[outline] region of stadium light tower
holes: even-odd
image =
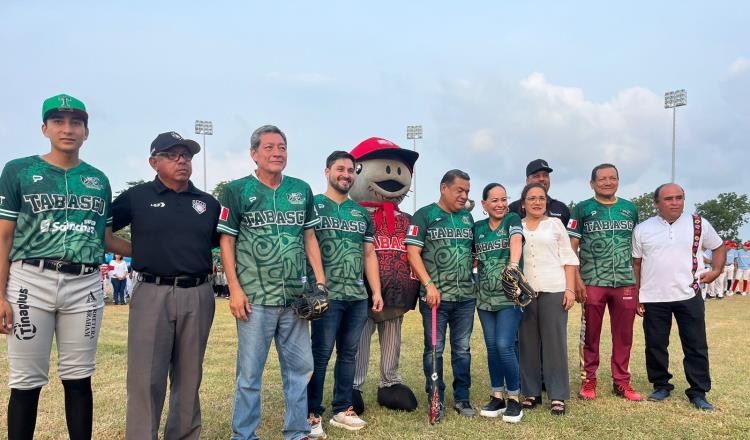
[[[407,128],[407,139],[413,140],[413,151],[417,152],[416,151],[416,141],[423,138],[423,127],[420,125],[408,125]],[[415,170],[412,170],[413,197],[413,212],[412,214],[416,213],[417,207],[416,195],[417,187],[416,174]]]
[[[665,93],[665,97],[664,108],[673,110],[672,160],[671,182],[675,183],[676,175],[676,111],[677,107],[684,106],[687,104],[686,91],[685,89],[678,89],[680,90],[670,91]]]
[[[207,186],[206,155],[206,135],[213,135],[213,125],[212,121],[196,120],[195,123],[195,134],[203,134],[203,153],[204,159],[203,168],[204,174],[203,178],[204,182],[204,191],[208,192]]]

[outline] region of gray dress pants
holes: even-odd
[[[126,426],[126,439],[131,440],[158,439],[160,420],[166,393],[167,378],[170,378],[170,398],[168,415],[164,433],[164,440],[183,439],[198,439],[200,435],[201,421],[199,390],[202,377],[202,365],[210,330],[214,316],[215,302],[211,284],[207,282],[194,288],[185,288],[136,282],[131,299],[128,332],[127,409]]]
[[[526,397],[541,396],[542,392],[542,372],[549,400],[568,400],[570,396],[570,391],[567,349],[567,324],[568,312],[562,307],[564,292],[540,292],[538,298],[523,310],[523,314],[519,329],[520,362],[521,380],[521,392]]]

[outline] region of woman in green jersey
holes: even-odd
[[[508,265],[518,267],[521,258],[523,241],[523,231],[520,217],[515,213],[508,211],[508,200],[505,188],[500,183],[491,183],[484,188],[482,195],[482,205],[489,218],[474,223],[474,248],[478,266],[479,282],[477,292],[477,307],[487,349],[489,374],[493,393],[489,402],[482,408],[480,415],[488,417],[496,417],[503,413],[503,421],[515,423],[520,421],[523,415],[519,400],[519,364],[515,348],[517,333],[521,317],[521,309],[505,297],[503,292],[501,278],[503,271]],[[507,391],[508,399],[507,409],[502,391]]]

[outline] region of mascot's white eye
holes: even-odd
[[[362,170],[363,169],[362,164],[357,164],[355,168],[355,170],[356,174],[360,174]]]

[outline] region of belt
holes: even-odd
[[[196,287],[204,283],[208,280],[209,276],[205,275],[189,276],[190,275],[178,276],[161,276],[145,273],[140,273],[138,276],[138,281],[160,285],[169,285],[182,288],[189,288]]]
[[[79,275],[87,275],[99,270],[99,266],[97,265],[78,263],[73,263],[61,260],[39,259],[24,259],[21,263],[35,266],[46,269],[68,274]]]

